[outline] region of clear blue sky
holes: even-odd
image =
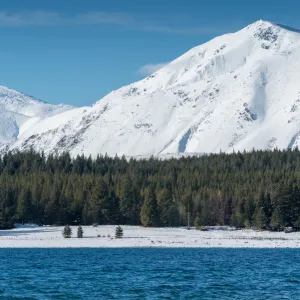
[[[0,35],[1,39],[0,56],[0,84],[19,90],[51,103],[64,103],[76,105],[90,105],[112,90],[142,78],[159,64],[169,62],[191,48],[221,34],[235,31],[259,19],[272,21],[300,28],[300,1],[292,0],[253,0],[249,1],[221,0],[206,1],[198,0],[73,0],[10,0],[1,2],[0,11]]]

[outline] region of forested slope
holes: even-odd
[[[213,154],[207,156],[165,160],[154,159],[138,160],[104,156],[98,156],[95,160],[82,156],[72,159],[68,153],[57,156],[46,156],[32,151],[20,153],[7,153],[0,160],[0,228],[11,228],[14,222],[31,222],[41,224],[124,224],[156,226],[176,226],[185,225],[187,213],[190,212],[192,220],[201,225],[222,225],[229,224],[240,227],[253,226],[264,228],[268,226],[277,229],[287,226],[300,227],[300,151],[296,149],[283,151],[253,151],[249,153]]]

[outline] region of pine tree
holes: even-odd
[[[66,238],[71,238],[72,234],[72,230],[70,226],[69,225],[65,225],[67,226],[64,226],[64,228],[62,232],[63,237]]]
[[[80,224],[77,230],[77,238],[83,238],[83,229],[81,225]]]
[[[103,207],[101,210],[101,214],[106,225],[107,224],[118,224],[120,220],[120,219],[119,198],[117,197],[113,191],[112,191],[109,196],[104,198],[101,206]]]
[[[120,210],[123,215],[125,218],[125,220],[131,224],[136,225],[140,224],[139,220],[140,210],[140,195],[138,189],[129,176],[125,176],[122,181],[121,183],[120,200]]]
[[[251,198],[247,198],[245,201],[244,210],[244,220],[245,218],[244,224],[247,224],[247,226],[251,227],[253,219],[253,217],[255,210],[255,206],[252,199]]]
[[[194,227],[197,229],[201,228],[200,227],[200,220],[199,216],[197,216],[194,222]]]
[[[295,228],[297,228],[299,231],[300,227],[300,217],[293,223],[295,224],[293,224]]]
[[[277,206],[274,211],[271,218],[270,226],[275,230],[279,230],[283,229],[284,225],[284,224],[281,211],[279,206]]]
[[[298,186],[299,185],[297,185],[293,187],[292,198],[291,203],[289,208],[290,210],[291,219],[289,225],[293,226],[298,220],[300,213],[300,190]]]
[[[178,209],[178,207],[174,204],[168,209],[167,216],[168,220],[167,225],[170,226],[174,227],[175,226],[179,226],[180,224],[180,215]]]
[[[265,228],[267,224],[266,225],[267,220],[263,209],[262,207],[257,207],[255,214],[255,216],[254,220],[255,224],[259,229],[263,229]]]
[[[266,218],[266,222],[268,226],[270,222],[271,221],[272,211],[273,211],[272,208],[272,204],[271,197],[270,193],[267,193],[266,197],[264,199],[263,208]]]
[[[115,233],[115,237],[116,239],[120,239],[123,238],[123,229],[118,225],[116,228]]]
[[[58,220],[59,223],[59,216],[60,212],[59,201],[61,190],[59,186],[55,184],[52,184],[49,188],[49,195],[46,196],[48,201],[46,201],[45,210],[45,214],[46,224],[51,224],[49,225],[56,224]]]
[[[157,207],[156,194],[155,196],[154,190],[152,186],[149,186],[146,191],[144,203],[141,210],[141,221],[144,226],[157,226],[158,224],[158,214]]]
[[[1,185],[0,188],[0,229],[9,229],[13,228],[15,209],[14,205],[15,199],[14,194],[11,188],[6,186]]]
[[[296,220],[295,219],[293,220],[292,212],[293,208],[293,190],[292,183],[288,182],[285,184],[282,182],[277,193],[275,201],[276,201],[276,205],[280,213],[280,218],[281,228],[289,224],[291,227]],[[279,212],[275,212],[278,214],[277,218],[278,220]]]
[[[244,215],[245,209],[245,203],[244,199],[242,199],[238,202],[235,213],[232,215],[231,220],[231,225],[237,228],[241,228],[244,227],[245,219]]]
[[[162,190],[158,196],[157,203],[158,201],[158,209],[162,226],[170,226],[170,220],[172,220],[172,210],[169,209],[173,206],[173,197],[172,192],[171,185],[168,183]]]
[[[104,219],[102,212],[102,210],[107,208],[105,207],[109,202],[109,193],[107,185],[102,178],[99,180],[97,180],[93,187],[91,195],[89,200],[90,204],[90,209],[89,214],[90,214],[93,221],[91,222],[100,224],[102,223],[102,219]]]
[[[17,208],[18,218],[19,218],[21,222],[31,222],[32,220],[31,216],[32,212],[31,199],[31,193],[29,188],[28,187],[21,191],[21,192],[19,195]]]

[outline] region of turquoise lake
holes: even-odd
[[[300,299],[300,250],[292,249],[88,249],[0,249],[0,299]]]

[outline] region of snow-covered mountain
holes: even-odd
[[[30,124],[37,122],[52,115],[57,114],[72,108],[71,106],[63,105],[54,105],[48,104],[31,96],[26,95],[6,87],[0,86],[0,148],[11,146],[18,138],[21,128],[25,128]]]
[[[99,153],[113,155],[145,156],[152,155],[167,155],[171,153],[201,153],[240,150],[284,148],[300,146],[300,31],[265,21],[259,21],[235,33],[223,35],[192,49],[160,70],[145,79],[110,93],[91,107],[78,108],[52,107],[22,95],[17,101],[13,98],[3,96],[0,105],[11,112],[5,116],[13,122],[0,118],[1,125],[0,136],[7,149],[27,149],[31,147],[48,152],[69,150],[72,155],[83,154],[95,156]],[[25,108],[18,100],[26,101]]]

